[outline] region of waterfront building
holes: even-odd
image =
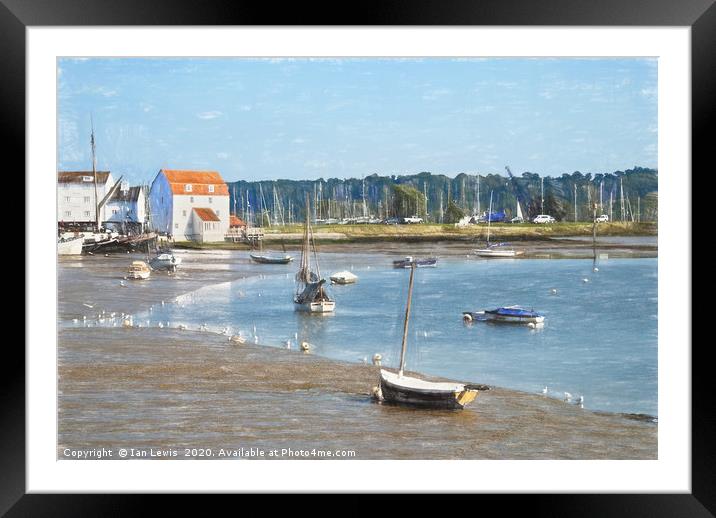
[[[107,211],[106,226],[122,231],[133,230],[142,232],[148,216],[146,192],[144,186],[129,186],[128,182],[123,181],[120,187],[109,200],[107,203]]]
[[[107,171],[98,171],[95,191],[95,179],[92,171],[58,171],[57,206],[57,220],[61,227],[74,225],[89,226],[96,224],[97,218],[96,208],[98,203],[103,200],[114,184],[111,172]],[[106,221],[110,213],[106,204],[100,208],[99,218],[100,222]]]
[[[176,241],[191,241],[208,242],[223,241],[229,226],[229,194],[228,187],[219,173],[214,171],[172,170],[161,169],[152,182],[149,195],[150,215],[150,223],[154,231],[171,237]]]

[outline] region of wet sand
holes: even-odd
[[[229,342],[228,337],[204,332],[141,328],[76,328],[60,330],[58,343],[59,411],[58,458],[62,459],[66,448],[139,448],[174,449],[182,459],[185,448],[210,448],[215,459],[220,448],[237,452],[289,448],[293,450],[349,450],[360,459],[657,459],[657,424],[620,415],[591,412],[553,398],[495,387],[481,392],[475,402],[463,411],[430,411],[376,404],[369,395],[378,378],[378,367],[338,362],[295,351]],[[118,273],[130,260],[129,256],[66,258],[58,263],[59,319],[76,318],[103,310],[133,312],[199,287],[266,272],[265,267],[249,263],[241,252],[194,252],[183,254],[184,267],[176,276],[154,274],[150,283],[128,283],[128,288],[120,288]],[[404,254],[416,254],[424,250],[406,244]],[[91,310],[82,304],[91,301]]]

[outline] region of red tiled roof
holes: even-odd
[[[246,223],[235,215],[231,215],[230,218],[230,227],[245,227]]]
[[[58,171],[58,183],[94,183],[93,175],[92,171]],[[102,185],[106,183],[110,173],[109,171],[97,171],[97,182]],[[88,182],[84,182],[83,177],[88,177],[93,178]]]
[[[174,170],[164,169],[163,168],[160,172],[164,174],[170,184],[173,194],[178,195],[204,195],[229,196],[228,187],[219,173],[215,171]],[[192,185],[191,191],[186,191],[186,185]],[[214,185],[214,192],[209,191],[209,185]]]
[[[212,209],[208,208],[196,208],[196,207],[192,209],[202,221],[220,221],[219,217],[216,214]]]

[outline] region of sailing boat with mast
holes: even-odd
[[[299,270],[296,275],[296,289],[294,299],[296,310],[305,311],[313,313],[329,313],[335,310],[335,301],[329,297],[325,287],[326,280],[321,278],[316,247],[310,223],[310,197],[306,193],[306,216],[300,266]],[[314,258],[315,270],[314,272],[311,262],[311,254]]]
[[[513,257],[518,254],[515,250],[507,248],[503,248],[506,244],[504,243],[490,244],[490,227],[492,216],[492,190],[490,193],[490,201],[488,213],[487,246],[482,249],[478,249],[474,251],[475,255],[482,257],[491,257],[504,258]]]
[[[397,373],[381,369],[380,374],[380,386],[375,388],[373,392],[376,398],[382,402],[430,408],[449,409],[461,409],[476,398],[479,386],[452,382],[435,382],[404,375],[409,320],[414,279],[416,266],[414,262],[411,267],[407,302],[404,323],[399,369]]]

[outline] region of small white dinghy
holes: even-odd
[[[329,279],[334,283],[339,284],[351,284],[357,282],[358,277],[352,273],[348,271],[343,271],[332,274]]]

